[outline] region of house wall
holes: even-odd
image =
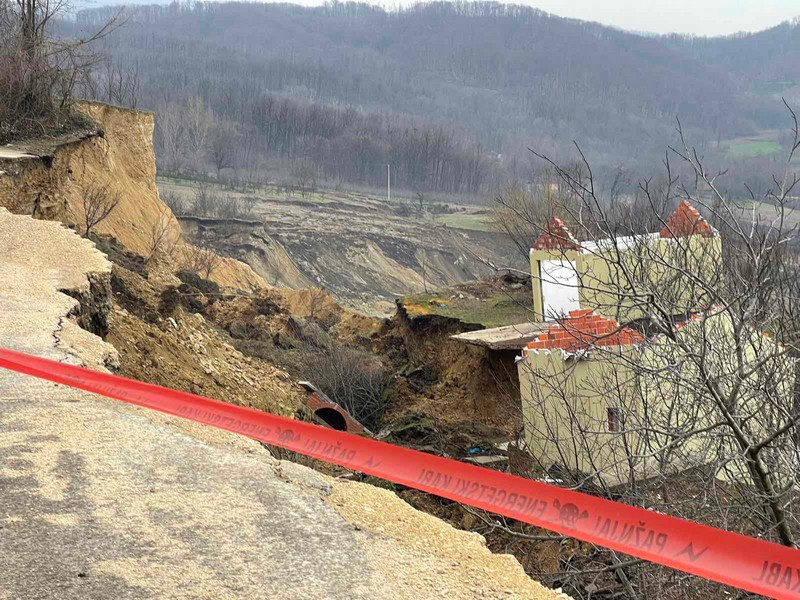
[[[646,299],[646,295],[636,298],[625,295],[628,276],[637,283],[638,291],[653,291],[674,314],[692,312],[707,303],[708,298],[701,285],[703,281],[712,282],[719,275],[722,257],[720,237],[691,236],[675,239],[644,237],[626,247],[600,244],[594,248],[580,252],[569,250],[532,250],[530,254],[534,313],[537,320],[546,321],[542,295],[541,261],[561,259],[574,262],[578,277],[578,295],[581,308],[589,308],[622,324],[645,316],[642,306]]]
[[[782,346],[767,336],[746,326],[737,331],[734,323],[725,312],[713,313],[692,319],[677,331],[678,344],[663,336],[651,342],[642,354],[641,363],[654,373],[637,377],[637,386],[640,406],[663,431],[667,425],[675,430],[687,431],[725,421],[723,411],[708,389],[701,383],[707,378],[715,382],[728,410],[752,439],[759,441],[776,429],[793,410],[795,373],[794,362]],[[682,445],[680,453],[670,457],[669,464],[671,471],[701,464],[714,464],[724,458],[725,465],[716,475],[720,480],[745,481],[750,477],[743,459],[729,460],[743,453],[726,425],[715,429],[716,434],[695,435],[691,442]],[[650,432],[651,447],[664,447],[671,439]],[[774,460],[781,461],[793,453],[775,447]],[[688,358],[689,353],[703,356],[702,371],[696,362]],[[777,471],[794,472],[794,465],[785,465]],[[668,375],[658,376],[669,367]],[[735,398],[735,402],[728,404],[730,398]]]
[[[725,427],[708,434],[696,434],[678,446],[667,445],[675,439],[654,431],[689,431],[723,421],[722,412],[700,383],[703,378],[682,348],[663,336],[644,345],[591,350],[587,358],[578,359],[559,350],[529,351],[518,364],[526,441],[536,463],[544,470],[557,464],[574,472],[599,473],[607,485],[622,483],[633,473],[638,480],[705,464],[715,464],[720,457],[735,457],[741,453],[731,437],[718,435]],[[761,436],[775,428],[792,406],[794,382],[793,362],[778,344],[758,332],[735,333],[730,319],[724,313],[691,320],[677,332],[690,352],[703,352],[706,357],[704,368],[719,382],[722,393],[729,393],[734,385],[741,385],[741,403],[731,409],[738,415],[750,415],[746,425],[754,436]],[[746,481],[749,475],[742,459],[730,461],[716,476],[721,479]],[[621,433],[608,432],[608,408],[619,408],[625,418]],[[756,361],[769,358],[770,369],[749,369]],[[749,375],[739,378],[738,355]],[[782,460],[792,453],[776,450],[774,460]],[[650,367],[654,371],[642,373],[631,365]],[[765,400],[764,389],[769,389],[776,401]],[[784,472],[792,472],[791,465],[784,465]],[[672,453],[657,452],[668,446]]]
[[[631,373],[620,364],[619,348],[607,348],[588,358],[577,359],[559,351],[530,351],[518,364],[526,443],[538,466],[545,470],[555,465],[563,466],[572,471],[590,473],[601,471],[615,481],[628,470],[625,464],[626,444],[636,447],[638,440],[608,431],[608,408],[629,407],[633,389]]]

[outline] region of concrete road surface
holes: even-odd
[[[526,577],[514,558],[489,554],[479,536],[457,531],[432,517],[415,511],[390,492],[361,484],[336,481],[293,463],[279,462],[256,443],[234,435],[0,370],[0,600],[192,598],[203,599],[252,598],[555,598],[559,596]],[[77,303],[58,289],[88,290],[87,272],[98,278],[108,277],[109,263],[89,243],[56,224],[14,216],[0,209],[0,345],[99,369],[114,362],[115,350],[65,317]]]

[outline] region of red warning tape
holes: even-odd
[[[775,544],[546,484],[330,429],[161,387],[7,350],[0,348],[0,366],[12,370],[241,434],[280,447],[508,517],[738,588],[780,599],[800,598],[800,551]]]

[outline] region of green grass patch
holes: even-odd
[[[487,215],[456,213],[446,214],[438,216],[439,222],[453,228],[475,231],[488,232],[494,231],[493,224]]]
[[[522,323],[530,321],[532,317],[529,294],[510,294],[501,290],[482,298],[470,297],[458,298],[458,290],[444,292],[440,294],[415,294],[403,298],[401,302],[411,317],[430,315],[437,315],[457,319],[466,323],[480,324],[488,328]],[[456,298],[450,298],[454,293]]]
[[[774,154],[781,151],[781,146],[775,140],[767,140],[749,139],[733,142],[731,143],[728,150],[728,155],[732,158],[750,158]]]

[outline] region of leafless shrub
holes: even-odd
[[[249,218],[253,216],[255,212],[256,203],[260,200],[256,197],[252,196],[247,196],[242,198],[243,216]]]
[[[246,197],[230,194],[231,195],[219,196],[215,205],[214,216],[226,219],[245,219],[252,216],[257,198],[250,197]]]
[[[168,207],[163,207],[159,214],[159,217],[153,224],[149,232],[147,243],[148,245],[148,253],[147,260],[149,260],[158,254],[172,256],[180,239],[180,233],[175,233],[174,218]]]
[[[216,213],[220,218],[233,219],[243,218],[245,214],[245,205],[242,199],[237,196],[230,195],[220,199]]]
[[[222,201],[218,193],[201,181],[195,191],[194,199],[192,205],[192,211],[194,215],[207,217],[216,216],[219,212]]]
[[[188,203],[184,196],[172,189],[160,189],[160,198],[172,211],[177,216],[187,215]]]
[[[212,250],[198,246],[187,244],[184,251],[183,264],[183,268],[208,280],[222,263],[222,258]]]
[[[309,319],[313,320],[318,319],[319,313],[326,303],[328,296],[324,289],[318,287],[313,289],[309,300],[308,315]]]
[[[386,409],[387,401],[384,393],[388,380],[388,374],[384,366],[372,355],[362,350],[336,344],[322,351],[316,350],[306,351],[303,356],[307,377],[332,399],[345,409],[360,422],[370,429],[378,425]]]
[[[121,194],[111,192],[107,185],[92,181],[81,188],[81,204],[85,226],[84,230],[84,234],[87,238],[93,228],[110,216],[110,215],[119,204],[121,200]]]

